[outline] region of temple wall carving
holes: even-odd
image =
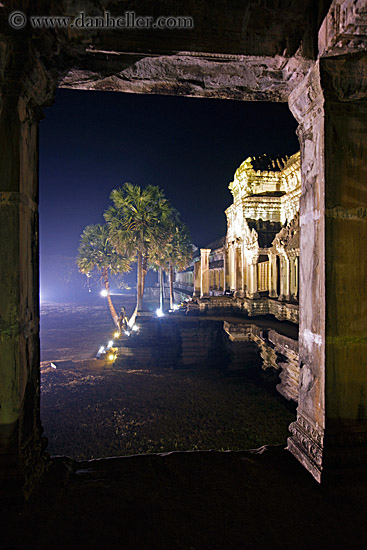
[[[265,155],[255,158],[248,157],[236,171],[229,187],[233,195],[233,204],[225,211],[227,218],[227,233],[225,237],[207,245],[205,250],[209,250],[209,289],[195,289],[195,296],[207,297],[224,295],[229,292],[236,299],[264,300],[264,307],[250,307],[251,315],[258,311],[265,311],[269,313],[274,310],[278,314],[278,308],[269,306],[267,298],[272,298],[288,304],[298,304],[299,264],[299,201],[301,193],[300,154],[296,153],[289,158],[272,158]],[[193,272],[197,269],[201,270],[202,258],[198,252],[193,264],[183,271],[176,274],[176,287],[194,293]],[[296,319],[292,310],[288,318]]]

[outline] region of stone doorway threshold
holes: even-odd
[[[349,470],[335,476],[331,483],[319,486],[284,447],[263,447],[255,451],[227,452],[210,451],[180,452],[157,455],[145,455],[77,462],[64,457],[54,457],[40,487],[23,509],[8,506],[2,515],[1,550],[10,549],[44,550],[101,549],[213,550],[343,548],[367,548],[367,471]]]

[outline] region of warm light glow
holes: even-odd
[[[108,357],[109,360],[113,361],[115,358],[116,357],[112,354],[111,353]]]
[[[163,317],[164,315],[164,314],[161,308],[160,308],[156,310],[156,313],[157,317]]]
[[[120,334],[120,333],[116,331],[114,334],[114,338],[119,338]]]
[[[100,294],[101,294],[101,296],[105,297],[109,294],[108,293],[106,289],[103,289]]]

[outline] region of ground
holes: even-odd
[[[295,407],[290,406],[281,396],[265,388],[258,382],[243,375],[228,373],[219,369],[189,369],[151,368],[150,364],[142,368],[117,367],[93,358],[99,347],[111,338],[113,327],[106,306],[98,303],[93,305],[49,304],[42,307],[42,355],[41,376],[42,386],[41,399],[42,423],[49,441],[48,452],[53,455],[66,455],[79,460],[132,454],[192,450],[238,450],[258,447],[265,443],[272,445],[286,444],[288,425],[295,419]]]
[[[284,550],[367,549],[366,496],[367,483],[366,472],[355,470],[340,473],[331,483],[320,486],[284,447],[272,447],[254,452],[178,452],[162,455],[144,455],[85,462],[74,462],[63,459],[54,459],[39,489],[24,508],[8,506],[0,516],[3,523],[0,550],[102,550]]]
[[[76,462],[66,457],[50,459],[42,482],[25,505],[10,503],[4,507],[0,516],[1,529],[0,550],[101,550],[254,550],[367,549],[367,476],[365,467],[336,471],[320,486],[286,449],[284,443],[278,446],[264,447],[254,451],[199,451],[152,454]],[[82,403],[88,393],[95,396],[102,378],[109,382],[112,393],[113,382],[120,378],[136,386],[143,379],[157,389],[162,378],[124,371],[97,370],[96,363],[71,363],[71,350],[61,352],[65,361],[51,374],[49,361],[44,358],[44,400],[48,385],[68,398],[67,409],[74,398]],[[241,387],[243,380],[223,378],[216,371],[213,375],[214,385],[221,384],[230,399],[236,401],[236,394],[231,393],[234,387]],[[181,372],[182,381],[192,379],[208,383],[207,373]],[[252,390],[258,401],[265,400],[259,388]],[[254,411],[248,416],[260,425],[260,416]],[[66,389],[61,387],[67,380],[76,382]],[[173,380],[168,374],[167,385],[173,384]],[[42,334],[46,340],[47,322]]]

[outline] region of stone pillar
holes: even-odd
[[[235,246],[231,246],[231,255],[232,259],[231,264],[231,270],[230,274],[231,278],[231,290],[233,290],[235,294],[237,290],[238,279],[237,274],[238,269],[237,258],[237,250]]]
[[[367,222],[366,207],[367,187],[366,172],[367,150],[367,88],[366,84],[367,58],[366,53],[320,58],[303,82],[290,96],[290,108],[300,124],[298,131],[301,147],[302,194],[300,204],[300,321],[299,334],[300,382],[297,421],[290,426],[291,436],[288,441],[288,448],[319,481],[335,466],[346,464],[367,463],[367,305],[361,294],[367,287]]]
[[[298,301],[299,287],[299,256],[296,256],[295,261],[295,300]]]
[[[268,254],[269,260],[269,297],[274,298],[278,297],[277,292],[277,272],[276,259],[276,255],[272,253]]]
[[[281,301],[290,301],[290,263],[288,258],[283,254],[280,258],[280,294],[278,299]]]
[[[209,256],[212,249],[200,249],[201,253],[201,262],[200,285],[201,290],[200,294],[200,298],[204,298],[209,297],[209,277],[210,273],[209,268]]]
[[[257,259],[254,258],[247,266],[247,287],[246,296],[251,299],[256,299],[260,297],[258,291],[258,268]]]
[[[245,274],[246,276],[245,269],[245,263],[246,261],[244,253],[244,246],[242,242],[241,248],[238,249],[241,255],[240,268],[239,279],[240,277],[240,287],[238,292],[238,296],[243,297],[245,296],[246,283]]]
[[[223,295],[224,295],[227,289],[227,284],[226,280],[227,276],[227,252],[228,248],[224,244],[223,251],[223,285],[222,283]]]
[[[194,288],[193,297],[199,297],[201,292],[201,261],[199,260],[194,263]]]
[[[0,498],[7,498],[9,489],[13,498],[27,498],[42,471],[45,460],[43,451],[47,442],[42,436],[40,417],[39,287],[38,198],[38,122],[43,113],[36,103],[45,101],[49,82],[40,63],[30,80],[22,71],[25,66],[30,73],[32,65],[24,58],[30,46],[22,43],[23,38],[17,35],[7,52],[7,44],[3,43],[3,61],[10,64],[2,68],[2,74],[10,75],[10,82],[2,81],[0,105],[0,223],[1,230],[0,249],[1,266],[0,293],[1,329],[0,354]],[[16,59],[18,49],[23,53]],[[35,82],[38,90],[31,89]]]
[[[297,256],[291,256],[290,261],[289,259],[290,265],[290,299],[294,301],[298,301],[298,282],[297,277],[298,279],[297,270]]]

